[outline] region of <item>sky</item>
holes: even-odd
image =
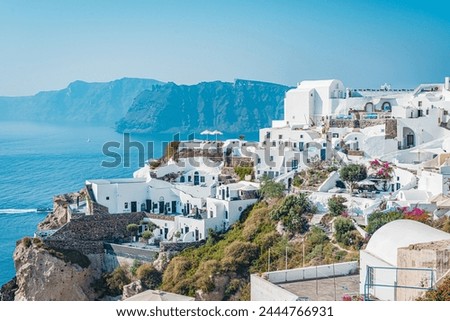
[[[349,88],[377,88],[386,82],[394,88],[412,88],[421,83],[443,82],[445,76],[450,76],[450,1],[390,1],[260,0],[125,0],[64,0],[42,0],[36,1],[0,0],[0,96],[32,95],[40,91],[62,89],[74,80],[95,81],[108,81],[124,77],[149,78],[181,84],[193,84],[203,81],[244,79],[259,80],[294,86],[302,80],[338,78]]]

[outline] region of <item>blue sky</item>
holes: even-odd
[[[187,84],[215,80],[232,81],[236,78],[252,79],[293,85],[304,79],[339,78],[349,87],[377,87],[386,82],[395,87],[413,87],[422,82],[440,82],[450,74],[450,20],[446,15],[450,10],[449,1],[387,1],[261,0],[257,1],[143,0],[94,0],[61,1],[57,0],[23,1],[19,0],[0,0],[0,95],[22,95],[33,94],[41,90],[59,89],[78,79],[89,81],[107,81],[124,77],[142,77]]]

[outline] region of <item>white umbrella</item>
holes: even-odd
[[[207,135],[207,140],[209,140],[209,135],[214,133],[208,130],[205,130],[200,133],[202,135]]]
[[[211,132],[212,135],[216,135],[216,142],[217,140],[217,135],[223,135],[223,133],[217,130],[215,130]]]
[[[375,183],[367,179],[365,179],[356,183],[360,186],[364,186],[375,185]]]

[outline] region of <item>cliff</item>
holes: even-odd
[[[16,269],[16,282],[17,288],[14,299],[17,301],[37,301],[41,300],[50,301],[58,300],[65,301],[70,301],[93,300],[97,298],[96,294],[93,290],[91,284],[101,276],[101,271],[94,268],[90,263],[90,259],[76,251],[59,252],[45,247],[38,239],[33,239],[25,238],[17,244],[14,254],[14,258]]]
[[[54,123],[58,124],[70,122],[75,122],[78,124],[113,125],[116,121],[125,115],[133,100],[143,90],[150,89],[163,83],[156,80],[148,79],[123,78],[115,81],[100,83],[90,83],[82,81],[76,81],[71,83],[67,88],[60,90],[41,92],[33,96],[15,97],[0,97],[0,112],[2,116],[2,120],[17,121],[37,121]]]
[[[134,132],[143,133],[156,132],[201,131],[205,129],[215,129],[229,133],[237,133],[256,132],[261,128],[269,126],[272,120],[282,118],[284,94],[290,88],[282,85],[263,82],[242,80],[237,80],[233,83],[217,81],[213,82],[203,82],[196,85],[179,85],[172,83],[156,87],[152,90],[145,90],[137,97],[126,114],[117,124],[117,132]]]
[[[53,211],[47,215],[45,219],[37,225],[38,230],[49,230],[58,229],[69,221],[69,217],[68,206],[77,202],[78,201],[82,202],[85,198],[86,190],[84,189],[78,192],[64,194],[55,196],[53,199]]]

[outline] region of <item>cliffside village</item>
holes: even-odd
[[[301,81],[296,88],[287,91],[284,102],[284,119],[272,121],[272,127],[259,129],[259,142],[251,142],[240,139],[219,140],[215,139],[178,141],[170,143],[164,160],[150,160],[148,165],[136,171],[131,179],[91,179],[86,181],[87,198],[69,205],[69,216],[105,214],[111,215],[142,212],[145,224],[140,225],[139,234],[151,227],[151,236],[144,245],[150,247],[160,243],[187,243],[206,240],[211,231],[223,232],[236,222],[247,207],[258,201],[261,178],[266,177],[284,184],[287,193],[297,193],[292,181],[297,173],[320,161],[328,161],[338,167],[349,163],[368,164],[373,161],[391,166],[394,170],[388,179],[382,177],[375,172],[362,182],[358,193],[348,193],[337,171],[330,173],[327,179],[315,190],[309,192],[309,197],[322,214],[327,212],[327,200],[336,193],[347,198],[350,217],[354,219],[355,225],[365,226],[369,216],[385,202],[387,210],[399,207],[424,209],[436,218],[450,215],[449,184],[450,180],[450,76],[443,83],[419,85],[416,89],[393,89],[387,84],[378,89],[349,89],[340,80]],[[388,224],[373,235],[366,249],[362,251],[358,269],[353,264],[342,266],[339,276],[333,266],[334,277],[358,274],[356,292],[383,300],[406,300],[415,298],[421,290],[432,288],[450,269],[450,235],[417,222],[400,221]],[[291,281],[286,270],[283,277],[268,273],[263,279],[252,275],[252,299],[258,300],[312,298],[307,295],[293,294],[275,284]],[[420,247],[439,255],[430,266],[424,256],[416,250]],[[412,268],[418,268],[415,275],[398,279],[398,272]],[[240,177],[233,172],[234,167],[252,168]],[[59,231],[40,231],[37,235],[46,236],[57,235]],[[418,247],[405,254],[404,248],[418,243]],[[320,268],[324,275],[331,273],[329,266]],[[303,270],[303,279],[296,281],[307,281],[307,270]]]

